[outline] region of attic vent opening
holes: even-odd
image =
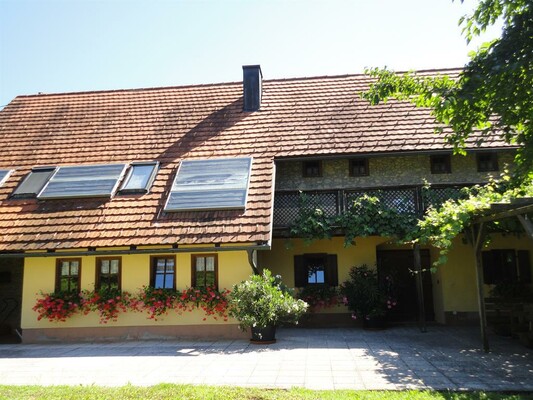
[[[259,65],[251,65],[247,66],[243,66],[243,111],[258,111],[261,105],[262,89],[262,73]]]

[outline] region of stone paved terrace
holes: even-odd
[[[401,327],[380,331],[366,331],[359,329],[303,329],[287,328],[278,330],[277,343],[272,345],[254,345],[245,340],[196,341],[184,340],[160,341],[153,340],[112,343],[9,344],[0,346],[0,384],[81,385],[153,385],[161,382],[286,388],[296,386],[312,389],[424,389],[533,391],[533,351],[522,346],[516,340],[490,335],[491,352],[487,354],[480,350],[479,329],[430,326],[427,333],[422,333],[415,327]]]

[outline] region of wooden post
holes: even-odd
[[[472,236],[474,239],[474,244],[476,268],[476,274],[478,297],[479,316],[480,322],[481,334],[483,346],[483,349],[487,354],[490,350],[487,334],[487,327],[485,307],[484,292],[483,288],[484,282],[481,250],[483,245],[484,229],[484,222],[478,223],[480,224],[472,226]],[[477,233],[476,231],[476,227],[477,225]]]
[[[413,247],[414,255],[414,263],[415,275],[417,291],[418,302],[419,316],[419,325],[421,332],[426,332],[426,324],[425,307],[423,287],[423,281],[421,261],[420,248],[419,244],[415,243]]]

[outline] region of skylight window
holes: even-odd
[[[120,189],[120,193],[144,193],[148,192],[156,176],[159,164],[158,162],[141,162],[137,163],[132,163],[129,171]]]
[[[245,209],[252,159],[251,157],[243,158],[212,159],[206,160],[186,160],[182,161],[173,184],[165,209],[167,211],[221,210],[226,209]]]
[[[126,164],[108,164],[106,165],[92,165],[78,166],[58,167],[56,171],[42,190],[37,197],[41,199],[69,198],[92,197],[112,197],[125,170]]]
[[[56,169],[56,167],[36,167],[32,169],[32,170],[15,190],[12,195],[14,197],[24,198],[29,197],[29,198],[37,196]]]
[[[6,181],[10,174],[11,174],[12,170],[8,170],[0,169],[0,187]]]

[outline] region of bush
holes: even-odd
[[[392,295],[392,279],[388,276],[384,277],[383,284],[379,282],[376,269],[370,269],[365,265],[352,267],[349,273],[349,279],[341,285],[341,293],[344,297],[344,301],[347,306],[352,312],[352,318],[369,319],[375,317],[381,317],[386,315],[387,311],[396,306],[396,301]]]
[[[247,280],[235,285],[230,295],[230,309],[229,314],[240,322],[239,326],[243,330],[252,327],[264,328],[268,326],[277,326],[281,324],[296,324],[301,316],[305,313],[308,307],[307,303],[302,300],[295,299],[290,291],[282,285],[279,277],[272,277],[270,270],[264,270],[262,275],[253,275]]]

